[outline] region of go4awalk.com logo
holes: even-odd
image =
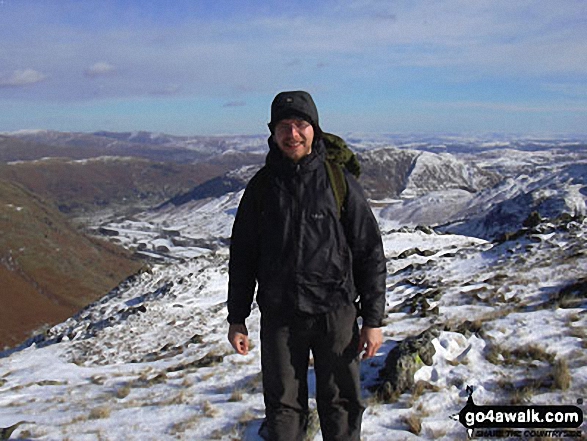
[[[563,437],[574,438],[581,438],[581,430],[577,430],[583,422],[583,412],[578,406],[570,405],[511,405],[507,406],[493,405],[476,405],[473,400],[473,389],[468,386],[467,391],[469,396],[465,407],[455,416],[467,430],[470,437],[497,438],[520,437],[559,438]]]

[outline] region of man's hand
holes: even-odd
[[[377,328],[363,327],[360,332],[360,336],[358,352],[365,351],[361,359],[366,359],[375,356],[375,355],[381,346],[383,338],[381,329]]]
[[[249,346],[248,331],[244,324],[231,324],[229,327],[228,338],[229,342],[236,351],[238,353],[242,355],[247,355],[249,350]]]

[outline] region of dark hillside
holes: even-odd
[[[130,134],[120,134],[122,141],[113,135],[101,136],[89,134],[73,134],[54,132],[43,132],[37,137],[30,135],[23,138],[0,135],[0,177],[21,184],[27,189],[53,203],[63,212],[73,217],[80,216],[85,217],[107,209],[116,215],[126,215],[158,205],[230,170],[249,164],[262,162],[262,155],[235,151],[229,151],[219,154],[205,153],[178,146],[161,146],[152,140],[134,137],[132,143],[125,140]]]
[[[9,136],[0,135],[0,162],[23,161],[33,160],[50,157],[66,157],[75,159],[79,159],[103,155],[104,150],[98,147],[88,147],[81,150],[79,147],[66,145],[62,146],[52,146],[25,139],[21,139]]]
[[[93,133],[41,131],[35,131],[14,133],[10,135],[0,135],[0,161],[28,160],[49,157],[65,157],[77,159],[101,156],[135,157],[160,162],[173,162],[185,164],[204,161],[222,154],[235,151],[250,153],[259,149],[259,145],[264,145],[264,141],[257,137],[227,137],[223,136],[209,137],[180,137],[146,132],[130,133],[99,132]]]
[[[156,205],[224,171],[221,166],[212,166],[204,164],[192,164],[160,163],[138,158],[119,158],[109,157],[76,161],[56,158],[39,161],[31,161],[0,165],[0,175],[4,178],[22,185],[32,192],[52,201],[64,213],[78,214],[95,212],[105,208],[112,208],[127,214],[134,207],[143,208]]]
[[[64,320],[86,305],[100,298],[131,274],[139,270],[142,264],[134,260],[124,251],[104,242],[89,238],[71,226],[61,213],[37,196],[17,185],[0,179],[0,282],[0,348],[14,345],[24,340],[34,330],[46,324],[54,324]]]

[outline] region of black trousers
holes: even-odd
[[[261,316],[261,342],[263,382],[266,418],[261,434],[267,441],[301,441],[304,437],[308,420],[308,373],[310,350],[313,355],[316,380],[316,392],[317,408],[324,441],[359,441],[362,417],[365,408],[361,399],[360,376],[360,362],[358,354],[359,331],[356,319],[356,308],[351,304],[326,314],[316,315],[293,315],[289,318]]]

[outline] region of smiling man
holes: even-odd
[[[343,207],[339,207],[327,169],[326,146],[313,99],[306,91],[278,93],[271,106],[269,149],[265,166],[250,180],[240,203],[233,228],[230,251],[228,305],[229,341],[239,354],[248,354],[249,340],[245,321],[250,313],[256,284],[258,302],[261,312],[261,358],[266,419],[259,434],[268,441],[303,440],[308,421],[308,372],[310,352],[313,356],[316,378],[317,404],[323,440],[359,440],[364,406],[361,399],[360,376],[360,352],[366,358],[374,356],[382,343],[381,324],[384,314],[386,265],[378,226],[360,186],[352,175],[343,171],[346,190]],[[363,318],[360,331],[357,321],[358,313]]]
[[[312,145],[314,138],[314,129],[310,123],[302,119],[285,119],[278,122],[275,127],[275,142],[284,155],[295,163],[304,157],[310,154],[312,150]]]

